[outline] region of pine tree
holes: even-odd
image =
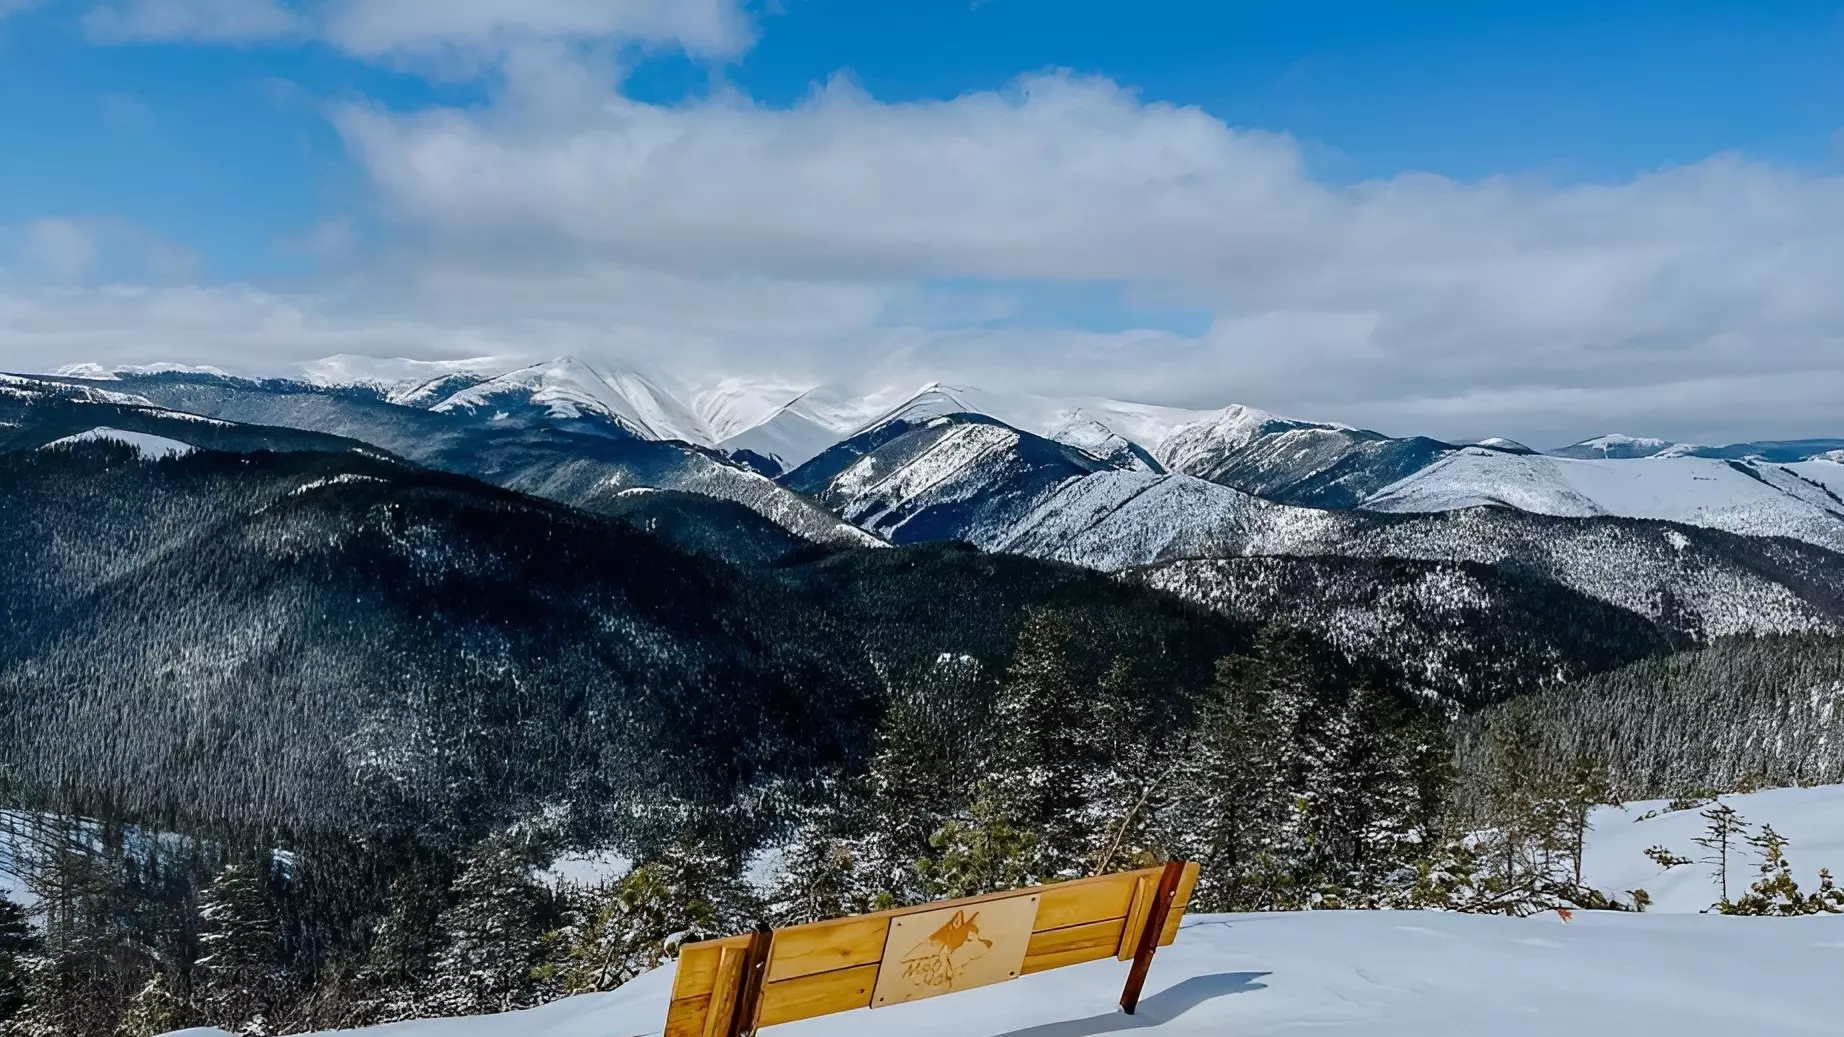
[[[1208,910],[1254,910],[1274,906],[1285,867],[1280,858],[1294,810],[1284,770],[1291,723],[1288,706],[1276,706],[1275,692],[1285,695],[1290,689],[1277,689],[1262,680],[1262,671],[1243,658],[1228,658],[1218,664],[1216,677],[1202,706],[1193,751],[1179,776],[1185,790],[1178,826],[1190,832],[1190,854],[1200,862],[1199,901]]]
[[[1025,844],[1036,854],[1020,871],[1040,881],[1075,876],[1086,872],[1089,820],[1085,795],[1087,706],[1091,698],[1077,684],[1070,655],[1074,632],[1069,620],[1056,612],[1034,611],[1026,621],[994,713],[995,751],[985,781],[986,794],[1001,826],[1030,834]]]
[[[207,1024],[236,1033],[262,1037],[270,1032],[270,1015],[278,1007],[284,978],[278,965],[280,925],[272,887],[274,881],[273,862],[270,854],[259,852],[223,867],[205,894],[200,906],[202,958],[195,965],[194,1000]]]
[[[1789,842],[1769,824],[1765,822],[1758,832],[1746,838],[1747,843],[1755,849],[1759,858],[1759,877],[1748,892],[1732,903],[1725,896],[1720,908],[1721,913],[1740,915],[1796,915],[1810,913],[1808,902],[1791,873],[1791,867],[1784,854]]]
[[[390,1023],[421,1017],[428,1009],[427,998],[441,942],[441,916],[449,905],[449,887],[454,878],[453,869],[441,855],[421,856],[391,880],[387,913],[378,926],[357,976],[364,1000],[362,1015],[369,1023]]]
[[[754,926],[759,909],[751,890],[737,877],[734,861],[698,843],[680,843],[667,847],[612,886],[585,891],[572,911],[577,920],[559,934],[559,957],[544,971],[544,978],[563,994],[610,990],[671,960],[683,944],[742,933]]]
[[[1177,790],[1174,783],[1190,749],[1188,736],[1169,736],[1148,707],[1152,697],[1129,659],[1115,658],[1097,693],[1094,722],[1084,727],[1085,757],[1096,761],[1085,796],[1090,805],[1093,842],[1089,854],[1089,873],[1098,874],[1155,864],[1173,856],[1170,836],[1156,822],[1171,809]]]
[[[131,999],[115,1031],[115,1037],[154,1037],[191,1027],[198,1019],[190,998],[180,987],[171,970],[159,969]]]
[[[19,1013],[25,1003],[28,963],[38,950],[39,942],[29,923],[25,910],[0,893],[0,1034],[6,1033],[8,1022]]]
[[[823,822],[811,822],[803,828],[775,866],[767,907],[769,923],[777,927],[798,925],[871,910],[872,898],[858,878],[858,865],[852,842],[832,832],[831,826]]]
[[[109,1033],[116,1023],[121,1003],[116,971],[120,947],[120,905],[115,896],[120,885],[119,830],[101,832],[79,819],[58,815],[40,815],[30,834],[32,847],[24,878],[35,898],[42,923],[37,953],[25,959],[25,998],[6,1037],[58,1037]]]
[[[531,848],[514,835],[496,835],[480,842],[469,852],[451,891],[451,906],[441,914],[438,925],[442,937],[429,992],[430,1007],[441,1015],[468,1015],[507,1011],[530,1005],[536,990],[535,970],[542,964],[553,906],[549,893],[532,879],[535,864]]]
[[[1609,770],[1605,764],[1586,757],[1577,757],[1565,777],[1561,792],[1568,855],[1573,864],[1573,884],[1578,887],[1583,886],[1583,866],[1587,835],[1592,829],[1591,814],[1596,807],[1610,804],[1613,798]]]
[[[982,795],[959,817],[949,820],[931,839],[931,854],[917,864],[927,892],[934,897],[957,898],[1011,889],[1042,882],[1043,876],[1035,869],[1044,856],[1036,833],[1016,826],[992,797]]]
[[[851,816],[836,818],[840,835],[851,831],[857,875],[873,905],[879,909],[916,903],[922,896],[915,864],[930,852],[930,838],[954,811],[971,798],[977,760],[984,748],[978,736],[982,726],[948,708],[981,680],[976,663],[949,658],[938,661],[920,682],[896,689],[875,735],[875,748],[862,783],[862,807]]]
[[[1735,845],[1748,826],[1744,818],[1731,807],[1718,801],[1699,813],[1707,823],[1705,834],[1693,840],[1699,846],[1710,852],[1711,856],[1703,859],[1700,863],[1712,864],[1717,870],[1717,883],[1721,896],[1718,909],[1729,904],[1729,861]]]

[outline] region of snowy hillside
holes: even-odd
[[[596,418],[609,419],[636,436],[659,440],[679,440],[707,446],[716,441],[705,421],[672,394],[638,373],[623,371],[602,372],[573,357],[564,357],[514,371],[460,391],[428,408],[439,413],[459,411],[472,414],[501,412],[514,407],[528,407],[541,410],[554,420],[571,421]]]
[[[1654,437],[1635,437],[1623,434],[1613,433],[1586,440],[1552,452],[1557,456],[1582,459],[1631,459],[1652,457],[1682,445]],[[1692,447],[1682,447],[1687,450]]]
[[[1454,449],[1451,445],[1427,438],[1400,439],[1333,423],[1299,421],[1240,406],[1231,406],[1205,420],[1177,429],[1158,449],[1157,457],[1168,470],[1197,477],[1285,503],[1328,508],[1350,508],[1383,487],[1421,469]]]
[[[725,449],[747,449],[776,458],[792,470],[839,442],[891,422],[914,422],[957,413],[982,415],[1016,428],[1123,464],[1151,466],[1151,452],[1176,429],[1209,416],[1206,412],[1087,397],[1057,398],[930,382],[911,393],[899,394],[888,388],[867,394],[851,395],[832,388],[815,389],[787,406],[764,423],[723,441]]]
[[[157,460],[190,454],[196,449],[189,444],[161,436],[106,427],[98,427],[88,431],[59,439],[47,444],[40,449],[50,449],[88,442],[111,442],[134,447],[145,460]]]
[[[954,539],[987,543],[1013,528],[1040,501],[1066,483],[1104,468],[1104,463],[1080,451],[989,420],[952,417],[945,415],[887,421],[831,449],[786,477],[787,485],[813,495],[856,525],[901,543]]]
[[[1583,864],[1588,885],[1619,895],[1643,887],[1654,899],[1654,913],[1694,913],[1708,909],[1719,897],[1714,864],[1694,863],[1665,871],[1644,855],[1647,848],[1660,845],[1683,857],[1703,858],[1709,855],[1692,841],[1703,834],[1706,824],[1697,810],[1669,811],[1666,801],[1651,801],[1598,809],[1593,816],[1594,832]],[[1750,825],[1770,824],[1791,842],[1786,854],[1795,878],[1808,894],[1816,888],[1819,868],[1830,868],[1835,875],[1844,876],[1844,785],[1813,788],[1788,788],[1721,797],[1721,802],[1737,810]],[[1742,893],[1757,875],[1751,852],[1745,847],[1731,859],[1731,897]]]
[[[972,538],[981,546],[1105,569],[1122,569],[1177,557],[1275,553],[1322,535],[1320,531],[1340,524],[1333,513],[1278,504],[1190,476],[1156,474],[1140,471],[1105,471],[1063,484],[1008,530]]]
[[[1844,503],[1815,478],[1787,466],[1682,456],[1624,460],[1582,460],[1469,447],[1443,458],[1372,496],[1361,504],[1367,510],[1404,513],[1448,511],[1494,504],[1537,514],[1571,517],[1609,515],[1679,522],[1748,535],[1792,537],[1835,550],[1844,550]],[[1805,462],[1805,468],[1833,467],[1829,462]]]

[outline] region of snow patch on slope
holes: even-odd
[[[1387,487],[1363,503],[1365,510],[1401,513],[1438,512],[1493,505],[1560,517],[1618,516],[1686,523],[1747,535],[1792,537],[1844,552],[1844,503],[1784,466],[1686,457],[1627,460],[1583,460],[1540,455],[1518,455],[1472,447],[1462,449]]]
[[[1261,554],[1281,550],[1302,536],[1312,538],[1313,527],[1335,522],[1330,513],[1278,504],[1190,476],[1131,471],[1103,471],[1066,483],[1003,535],[989,536],[980,546],[1108,570],[1132,567],[1174,557],[1220,554]]]
[[[1597,809],[1591,817],[1594,827],[1584,859],[1585,879],[1589,885],[1624,896],[1629,889],[1644,888],[1654,899],[1652,911],[1662,913],[1696,913],[1710,908],[1720,897],[1714,864],[1698,863],[1665,870],[1644,855],[1647,848],[1661,845],[1681,856],[1701,858],[1708,855],[1693,843],[1707,827],[1697,810],[1667,811],[1668,801],[1660,800]],[[1790,842],[1787,857],[1796,879],[1807,893],[1815,890],[1820,867],[1844,876],[1844,785],[1809,788],[1787,788],[1721,797],[1721,801],[1737,810],[1751,824],[1769,823]],[[1740,896],[1759,874],[1750,851],[1745,845],[1730,858],[1730,896]]]
[[[196,448],[189,444],[161,436],[106,427],[98,427],[88,431],[60,439],[47,444],[39,449],[50,449],[92,442],[111,442],[135,448],[144,460],[163,460],[168,458],[185,456],[195,452]]]
[[[404,358],[378,358],[348,354],[340,354],[300,364],[297,369],[303,381],[323,388],[364,387],[376,389],[387,395],[411,390],[418,386],[456,375],[469,376],[482,380],[498,376],[521,366],[522,361],[514,358],[488,356],[454,360],[416,360]]]
[[[564,357],[504,374],[462,390],[428,409],[436,412],[493,413],[509,400],[540,408],[554,420],[573,421],[592,416],[611,420],[637,437],[659,440],[678,440],[708,446],[715,441],[704,421],[662,387],[632,371],[604,373],[573,357]]]

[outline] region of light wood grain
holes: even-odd
[[[1114,957],[1121,942],[1126,919],[1120,918],[1036,933],[1032,938],[1022,972],[1027,975],[1071,965]]]
[[[1050,885],[1035,891],[1041,896],[1034,930],[1045,931],[1107,920],[1126,918],[1137,881],[1151,873],[1156,881],[1156,872],[1130,872]]]
[[[669,1005],[663,1037],[705,1037],[711,997],[708,993],[673,1000]]]
[[[1117,950],[1117,959],[1128,962],[1135,956],[1139,935],[1144,931],[1156,885],[1148,876],[1137,879]]]
[[[1159,943],[1160,946],[1169,946],[1174,942],[1179,932],[1182,920],[1189,907],[1197,883],[1199,866],[1197,862],[1188,862],[1185,867]]]
[[[747,948],[724,947],[722,951],[709,1004],[703,1037],[728,1037],[742,987],[743,971],[748,958]]]
[[[740,936],[685,945],[679,954],[675,973],[672,998],[676,1000],[697,995],[707,995],[712,992],[722,954],[727,949],[741,950],[748,948],[749,936]]]
[[[757,1016],[757,1026],[767,1026],[869,1007],[878,971],[876,964],[839,970],[767,984],[764,988]]]
[[[767,977],[770,983],[847,968],[875,964],[882,958],[891,920],[884,916],[849,918],[776,930],[770,954]]]

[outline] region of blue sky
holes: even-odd
[[[1277,406],[1338,408],[1445,428],[1520,409],[1596,417],[1663,362],[1681,377],[1654,381],[1648,420],[1693,432],[1692,409],[1736,388],[1742,360],[1773,354],[1775,378],[1836,372],[1836,315],[1797,286],[1751,295],[1686,259],[1715,248],[1767,284],[1787,226],[1811,230],[1809,267],[1834,260],[1823,241],[1844,166],[1844,12],[1834,3],[1207,3],[1190,0],[788,0],[739,8],[730,0],[563,0],[547,6],[485,0],[486,18],[463,24],[434,0],[0,0],[0,135],[0,291],[235,290],[249,315],[216,314],[193,340],[178,328],[158,348],[221,350],[240,319],[333,329],[249,360],[292,361],[335,339],[414,354],[525,347],[537,325],[561,345],[765,368],[798,381],[920,357],[1049,390],[1084,388],[1047,372],[1064,358],[1145,358],[1168,373],[1132,384],[1138,394],[1200,404],[1255,390]],[[1463,374],[1405,404],[1410,386],[1300,390],[1301,379],[1340,357]],[[874,150],[936,132],[967,161],[899,186],[850,182],[835,225],[827,198],[853,170],[886,181],[919,163]],[[68,319],[97,330],[0,336],[0,353],[48,363],[45,341],[120,359],[134,352],[99,329],[112,297]],[[658,182],[609,162],[667,139],[693,139],[718,161]],[[1386,298],[1387,270],[1349,228],[1448,244]],[[1565,285],[1570,308],[1594,295],[1597,312],[1559,316],[1542,335],[1498,327],[1502,313],[1545,306]],[[34,269],[25,242],[61,241],[52,220],[83,242],[62,270]],[[1503,248],[1462,240],[1472,220],[1504,220]],[[1070,206],[995,229],[1036,199],[1068,192]],[[1467,272],[1482,263],[1502,269],[1516,299]],[[1600,191],[1632,193],[1608,231]],[[1664,242],[1657,229],[1682,211],[1696,232]],[[1140,181],[1161,185],[1155,207],[1138,211]],[[1377,268],[1328,288],[1322,271]],[[601,212],[593,176],[624,201]],[[1145,235],[1082,215],[1117,212]],[[1248,232],[1273,211],[1300,223]],[[1268,284],[1270,270],[1299,263],[1300,276]],[[1612,263],[1587,291],[1574,277]],[[588,182],[577,212],[559,208]],[[1469,359],[1503,350],[1496,369]]]

